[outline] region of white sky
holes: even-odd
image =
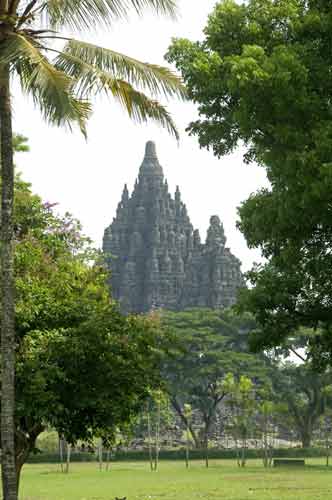
[[[131,192],[142,159],[146,140],[155,140],[159,158],[172,193],[178,183],[194,227],[199,229],[204,239],[210,216],[215,214],[219,215],[224,225],[228,243],[234,254],[242,260],[244,270],[248,269],[254,261],[260,260],[259,253],[248,249],[244,239],[235,226],[237,217],[236,210],[242,200],[261,186],[267,185],[264,170],[252,165],[243,165],[241,152],[219,160],[210,152],[199,149],[197,139],[188,137],[184,129],[196,115],[195,105],[188,103],[170,102],[168,106],[181,133],[180,145],[163,130],[152,124],[140,126],[133,124],[116,104],[104,97],[97,100],[88,129],[88,142],[84,140],[79,131],[70,132],[46,126],[31,102],[14,90],[13,100],[14,118],[14,130],[28,136],[31,149],[31,153],[18,155],[16,162],[25,179],[32,183],[33,191],[39,194],[46,200],[59,203],[59,211],[69,211],[82,222],[84,231],[100,246],[104,229],[112,220],[125,182]],[[172,37],[184,37],[196,40],[202,37],[202,30],[206,23],[207,16],[213,9],[215,0],[179,0],[180,17],[176,22],[147,13],[141,19],[133,15],[128,23],[117,23],[111,32],[90,33],[85,39],[152,63],[166,64],[163,58]]]

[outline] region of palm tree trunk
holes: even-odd
[[[15,341],[14,318],[14,280],[13,257],[13,212],[14,190],[14,174],[12,140],[12,122],[9,83],[9,68],[2,66],[0,73],[0,130],[2,194],[1,192],[1,293],[2,297],[1,322],[1,441],[2,463],[2,484],[4,500],[17,500],[16,472],[15,467],[14,416],[15,406]]]

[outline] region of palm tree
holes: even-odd
[[[179,79],[168,69],[155,65],[143,63],[120,53],[60,35],[62,29],[68,28],[79,31],[94,28],[98,25],[111,26],[114,20],[126,16],[129,9],[133,8],[139,13],[145,6],[165,14],[174,14],[176,0],[0,0],[0,132],[2,189],[1,198],[1,292],[2,296],[1,323],[1,439],[3,496],[4,500],[17,500],[14,440],[14,389],[15,355],[13,256],[13,142],[10,87],[13,76],[18,77],[24,92],[31,95],[47,121],[57,125],[78,125],[84,134],[91,109],[89,98],[102,90],[120,102],[131,118],[139,122],[154,119],[177,137],[177,130],[167,110],[156,100],[159,95],[184,97],[184,90]]]

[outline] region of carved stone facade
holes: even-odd
[[[125,185],[121,201],[118,206],[116,216],[104,233],[103,248],[111,273],[111,287],[113,297],[120,301],[123,312],[145,312],[157,308],[180,310],[190,307],[222,308],[235,304],[237,289],[243,285],[243,279],[240,268],[241,263],[226,246],[226,239],[223,227],[218,216],[211,217],[205,245],[201,242],[199,231],[194,230],[189,218],[185,204],[181,200],[181,195],[178,187],[173,200],[169,192],[167,183],[157,157],[154,142],[147,142],[145,154],[131,198]]]

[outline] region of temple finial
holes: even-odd
[[[156,147],[155,143],[153,141],[149,141],[146,143],[145,154],[145,158],[157,158]]]
[[[141,164],[140,170],[139,179],[146,178],[163,178],[163,173],[161,165],[159,163],[157,156],[155,143],[152,141],[147,141],[145,148],[145,154],[142,165]]]

